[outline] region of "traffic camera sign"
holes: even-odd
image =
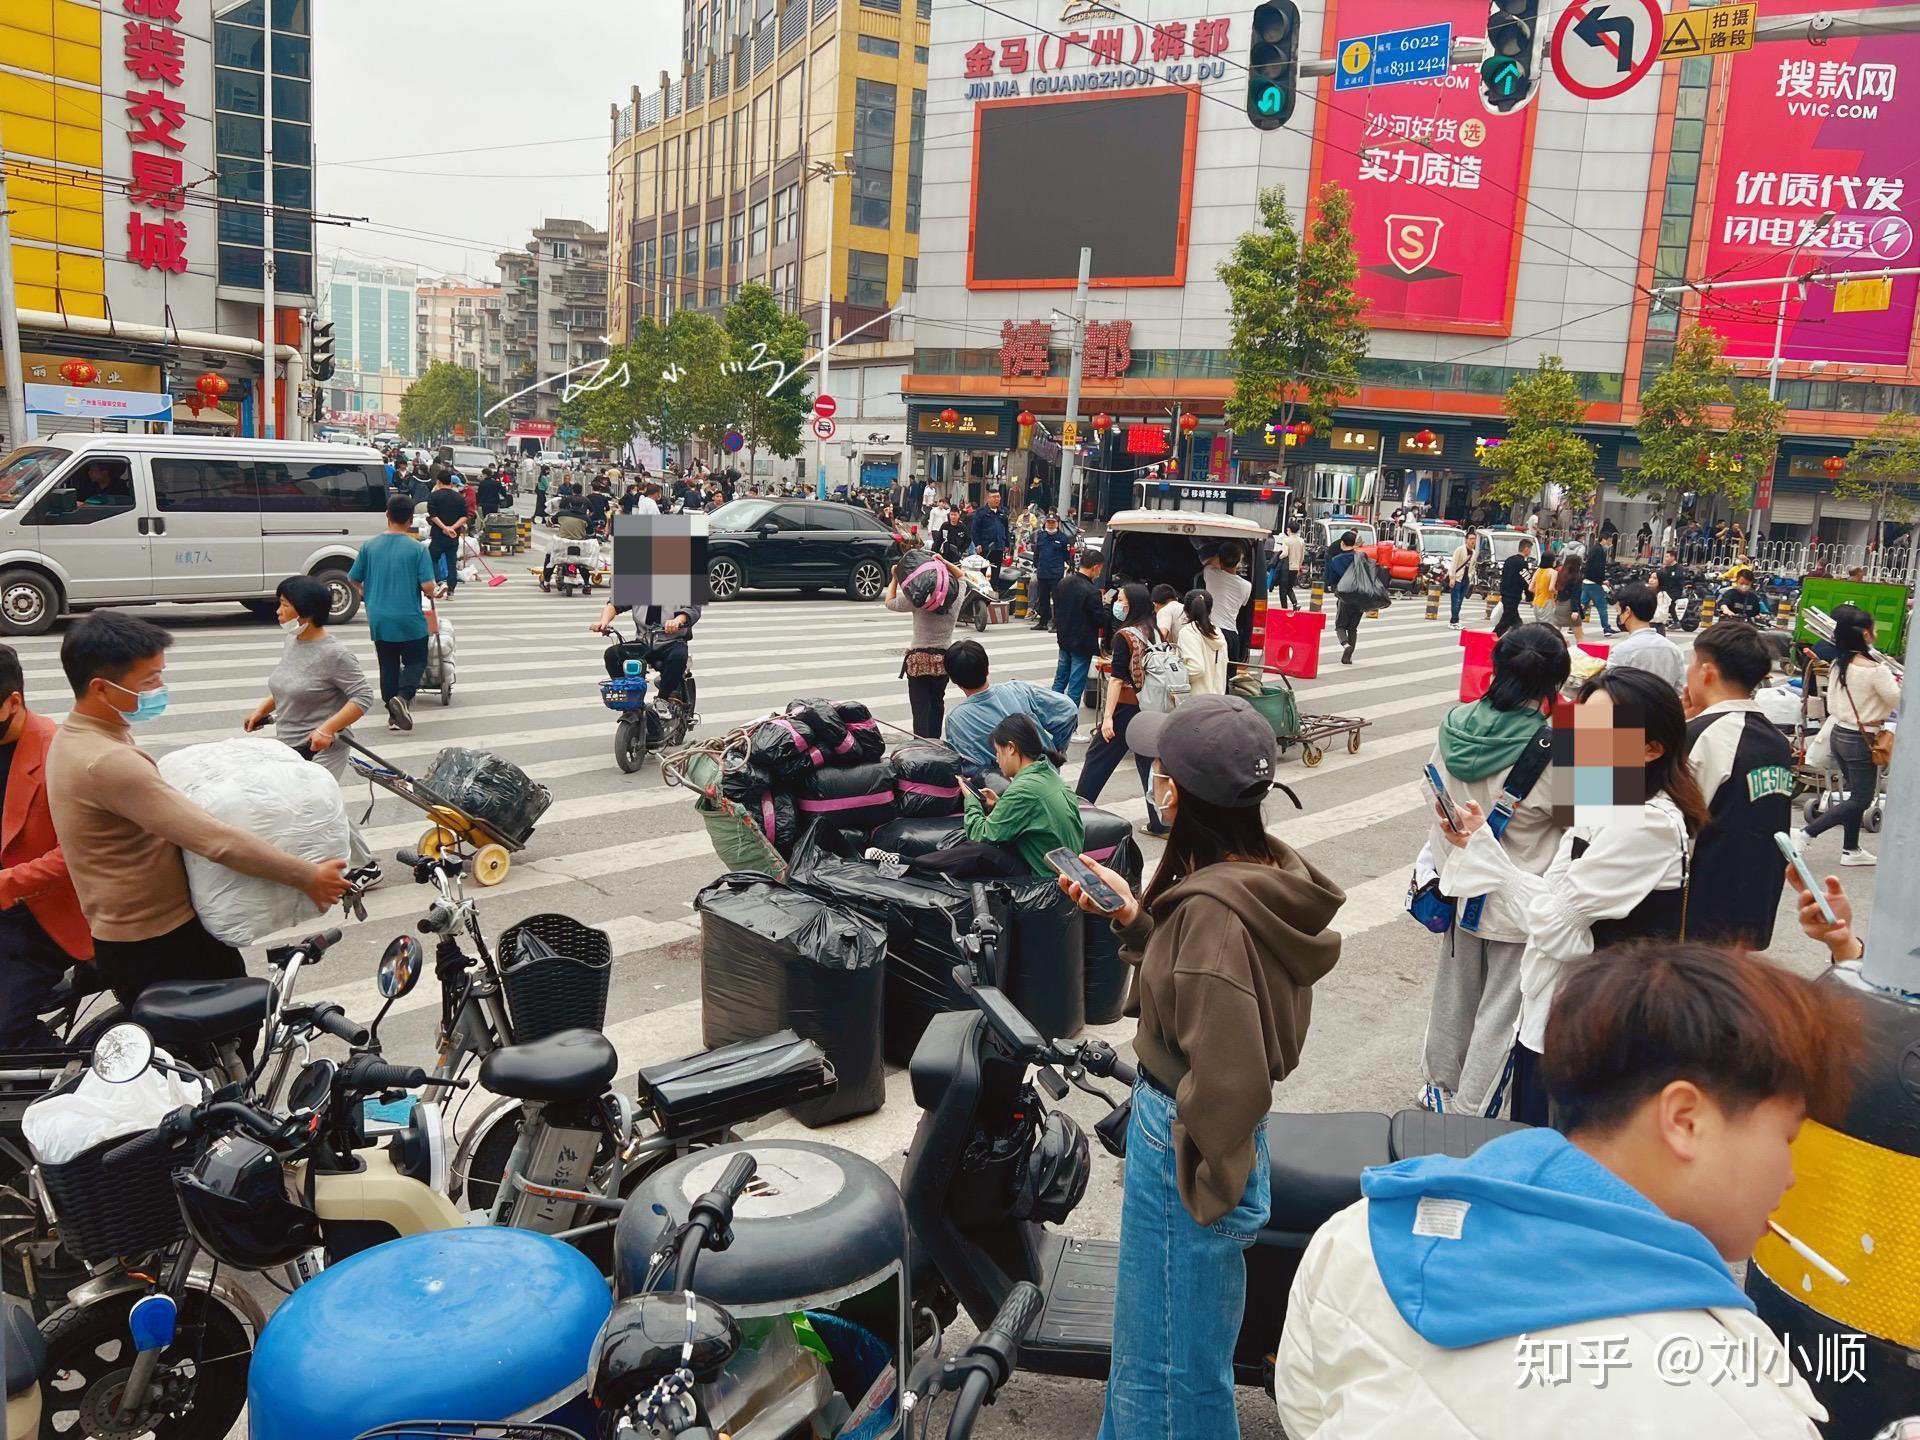
[[[1590,100],[1607,100],[1629,91],[1650,72],[1662,43],[1664,17],[1660,0],[1571,0],[1555,27],[1550,53],[1554,72],[1568,93]]]

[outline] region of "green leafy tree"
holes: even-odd
[[[728,355],[726,330],[712,317],[689,310],[674,314],[660,333],[658,365],[643,377],[636,372],[635,380],[647,389],[640,422],[648,435],[658,443],[677,449],[698,438],[717,446],[733,416],[729,379],[722,371]]]
[[[650,319],[643,319],[625,344],[611,347],[604,372],[584,371],[570,378],[571,395],[560,406],[561,425],[579,428],[584,437],[616,453],[640,432],[659,384],[666,346],[661,328]]]
[[[1884,417],[1867,436],[1856,444],[1849,464],[1834,480],[1834,490],[1837,496],[1868,501],[1874,508],[1872,533],[1878,536],[1882,523],[1904,524],[1912,521],[1920,510],[1916,503],[1915,486],[1920,484],[1920,419],[1898,408]]]
[[[1642,392],[1638,431],[1643,457],[1638,472],[1627,471],[1622,485],[1630,494],[1659,489],[1669,496],[1667,514],[1676,512],[1680,493],[1691,491],[1703,500],[1722,496],[1735,508],[1749,507],[1757,478],[1771,469],[1777,456],[1779,423],[1786,406],[1768,399],[1759,386],[1734,386],[1735,368],[1723,357],[1724,342],[1717,333],[1703,325],[1692,325],[1679,336],[1671,363]],[[1723,427],[1715,413],[1725,411],[1729,418]]]
[[[723,314],[731,371],[727,377],[733,416],[749,451],[750,474],[757,466],[757,452],[763,447],[782,459],[798,456],[802,449],[802,428],[811,412],[814,397],[806,377],[789,379],[769,395],[768,388],[805,365],[808,329],[802,317],[783,311],[769,287],[747,283]]]
[[[1572,501],[1582,501],[1595,490],[1595,448],[1576,432],[1588,409],[1560,356],[1542,354],[1536,371],[1516,377],[1503,400],[1508,429],[1505,438],[1488,452],[1485,463],[1498,477],[1487,488],[1487,496],[1501,506],[1527,503],[1549,485],[1558,487]]]
[[[1234,389],[1226,407],[1226,419],[1237,433],[1260,433],[1277,412],[1286,426],[1304,420],[1324,430],[1341,398],[1356,391],[1369,334],[1361,320],[1368,302],[1358,294],[1358,268],[1351,235],[1352,203],[1347,190],[1329,182],[1318,191],[1304,242],[1288,208],[1284,188],[1277,185],[1260,192],[1260,224],[1243,234],[1217,272],[1228,291],[1233,328],[1229,351],[1235,374]]]
[[[502,397],[496,388],[484,385],[474,371],[445,361],[434,363],[403,393],[399,417],[400,431],[416,443],[429,444],[451,437],[457,425],[469,436],[475,435],[476,417]],[[476,386],[481,391],[476,404]]]

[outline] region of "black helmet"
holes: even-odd
[[[1033,1136],[1010,1218],[1055,1223],[1064,1222],[1086,1192],[1090,1174],[1090,1153],[1085,1133],[1068,1115],[1050,1111]]]
[[[641,1294],[622,1299],[614,1306],[597,1337],[587,1376],[588,1392],[598,1408],[613,1414],[645,1397],[659,1380],[686,1364],[699,1384],[712,1383],[740,1350],[743,1335],[730,1313],[710,1300],[683,1292]]]
[[[215,1140],[190,1172],[176,1176],[176,1190],[188,1229],[197,1243],[217,1260],[243,1270],[265,1270],[291,1262],[321,1243],[321,1224],[317,1213],[289,1199],[280,1155],[257,1140],[243,1135],[226,1135]]]

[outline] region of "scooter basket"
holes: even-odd
[[[202,1147],[197,1144],[158,1148],[108,1167],[105,1156],[134,1137],[122,1136],[93,1146],[70,1161],[38,1166],[40,1181],[51,1205],[66,1249],[91,1266],[121,1257],[136,1257],[166,1247],[184,1238],[186,1230],[173,1185],[173,1174],[194,1164]]]
[[[628,676],[617,679],[611,679],[601,682],[602,701],[608,709],[619,712],[626,712],[645,709],[648,693],[648,683],[644,676]]]
[[[639,1104],[667,1138],[679,1140],[725,1130],[782,1109],[833,1095],[838,1077],[820,1045],[787,1029],[763,1037],[724,1045],[685,1058],[642,1068],[636,1076]]]
[[[515,1043],[524,1044],[574,1027],[600,1031],[605,1019],[612,958],[611,943],[606,933],[554,912],[533,915],[505,930],[499,951],[505,960],[501,970]]]

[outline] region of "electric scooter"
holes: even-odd
[[[1087,1136],[1066,1114],[1048,1110],[1038,1091],[1059,1101],[1073,1085],[1114,1107],[1095,1129],[1110,1154],[1123,1155],[1131,1101],[1105,1092],[1094,1081],[1109,1078],[1131,1087],[1137,1073],[1104,1041],[1048,1041],[999,989],[977,982],[972,967],[960,966],[953,976],[974,1007],[935,1016],[909,1064],[914,1099],[923,1112],[906,1157],[901,1186],[922,1271],[915,1278],[915,1295],[937,1313],[952,1314],[956,1301],[978,1327],[988,1326],[1019,1282],[1031,1282],[1045,1298],[1036,1326],[1019,1350],[1023,1369],[1100,1380],[1109,1370],[1119,1246],[1117,1240],[1082,1238],[1046,1224],[1065,1220],[1083,1196],[1089,1169]],[[1247,1307],[1233,1361],[1238,1383],[1268,1387],[1294,1273],[1315,1230],[1336,1212],[1358,1199],[1363,1169],[1430,1152],[1461,1156],[1518,1125],[1500,1120],[1408,1110],[1399,1113],[1273,1114],[1267,1120],[1272,1170],[1272,1213],[1247,1255]]]

